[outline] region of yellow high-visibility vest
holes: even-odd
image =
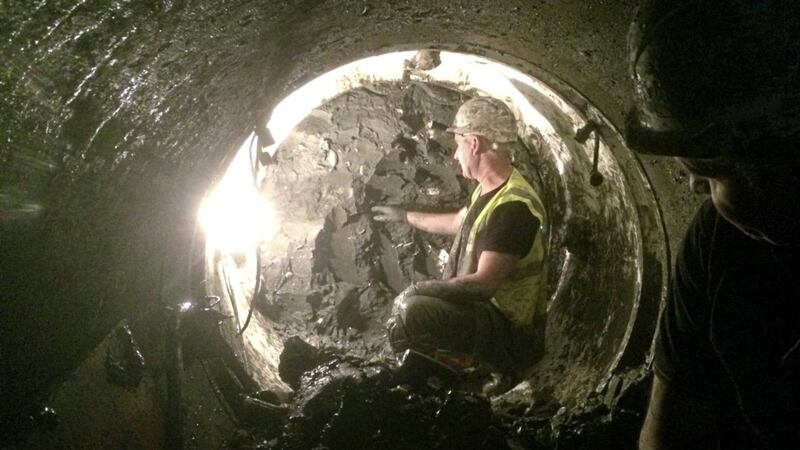
[[[537,193],[517,170],[513,169],[510,177],[506,183],[486,205],[472,224],[466,242],[459,252],[457,247],[461,246],[462,227],[471,225],[462,222],[450,256],[459,255],[456,276],[461,276],[473,273],[477,270],[478,256],[475,252],[475,241],[478,234],[486,225],[490,216],[498,206],[511,201],[519,201],[525,204],[533,215],[539,220],[540,226],[530,250],[526,255],[518,260],[509,276],[498,288],[492,301],[513,324],[520,325],[530,325],[535,315],[544,314],[547,272],[545,262],[546,253],[544,231],[547,227],[544,207]],[[471,207],[481,194],[479,185],[472,194]]]

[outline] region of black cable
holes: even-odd
[[[260,243],[257,243],[256,248],[256,280],[253,293],[250,302],[250,306],[245,323],[237,334],[237,337],[242,335],[249,325],[255,306],[257,296],[261,287],[261,248]],[[250,145],[249,154],[251,172],[252,180],[257,193],[260,191],[257,180],[258,166],[257,158],[254,157],[253,146],[254,142],[256,145],[256,151],[259,151],[261,146],[261,139],[257,133],[255,133]]]
[[[251,298],[249,310],[247,315],[246,320],[240,331],[237,333],[237,337],[242,336],[244,332],[248,327],[252,317],[253,312],[255,308],[256,298],[261,288],[261,249],[260,245],[256,245],[256,280],[254,289],[253,294]]]
[[[223,260],[222,267],[222,271],[225,288],[229,298],[236,322],[236,327],[238,331],[240,325],[240,321],[239,317],[237,303],[236,305],[235,295],[231,287],[231,283],[229,278],[227,274],[226,265]]]
[[[207,361],[201,360],[201,365],[216,399],[233,425],[239,426],[240,422],[235,415],[230,405],[225,401],[224,396],[219,387],[214,377],[212,377],[208,370]]]

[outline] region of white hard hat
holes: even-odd
[[[461,134],[473,134],[483,136],[493,142],[502,143],[511,142],[517,140],[517,131],[516,120],[510,109],[503,101],[488,97],[478,97],[465,102],[457,112],[453,124],[446,131]]]

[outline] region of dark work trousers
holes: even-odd
[[[398,352],[411,348],[426,353],[438,349],[469,355],[499,371],[512,376],[520,377],[542,355],[545,320],[534,321],[534,325],[519,327],[510,322],[495,305],[488,301],[455,302],[422,295],[398,296],[395,302],[393,315],[388,324],[389,338],[393,349]]]

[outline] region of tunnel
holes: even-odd
[[[597,417],[581,416],[595,401],[613,407],[630,391],[641,397],[647,385],[655,322],[665,296],[670,262],[681,232],[699,200],[684,185],[685,174],[666,159],[635,156],[625,145],[619,131],[631,98],[625,36],[635,2],[386,2],[356,1],[218,2],[167,0],[148,2],[40,2],[0,5],[2,48],[6,66],[0,78],[3,97],[0,198],[0,267],[4,288],[2,337],[4,418],[22,431],[7,439],[31,446],[136,442],[139,447],[169,447],[170,438],[202,448],[222,445],[225,412],[204,380],[209,368],[185,370],[181,437],[169,437],[172,380],[167,362],[170,323],[154,318],[166,310],[179,311],[199,298],[216,298],[220,333],[253,386],[284,399],[294,391],[280,376],[280,356],[286,340],[294,337],[318,347],[335,346],[367,360],[391,360],[383,326],[393,298],[408,282],[437,277],[449,242],[371,221],[368,207],[380,203],[452,208],[464,202],[471,188],[452,166],[452,138],[436,130],[449,124],[460,102],[481,94],[506,100],[518,118],[520,145],[513,162],[535,185],[548,209],[548,350],[524,384],[496,402],[506,412],[546,403],[567,427],[575,429]],[[145,386],[104,386],[109,361],[113,336],[139,341],[144,351]],[[49,432],[29,419],[52,404],[60,423]],[[126,421],[147,432],[128,438],[120,425]],[[430,68],[419,64],[419,55],[434,55],[439,61]],[[261,241],[226,242],[256,231]]]

